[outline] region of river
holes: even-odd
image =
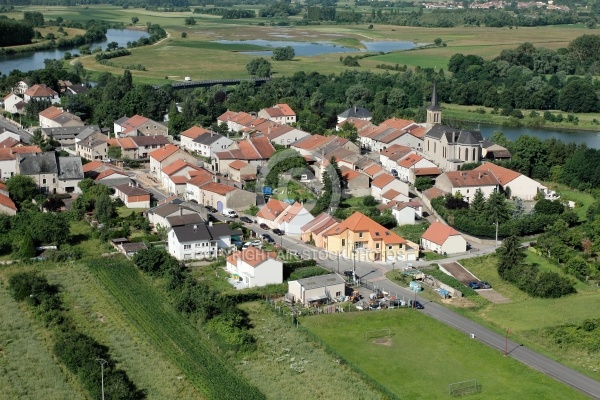
[[[517,128],[494,125],[482,124],[474,124],[472,128],[478,128],[482,133],[485,138],[489,138],[495,131],[503,132],[504,136],[509,140],[514,141],[521,135],[527,135],[536,137],[542,140],[553,138],[560,140],[565,143],[574,143],[578,144],[585,143],[590,148],[600,149],[600,131],[575,131],[551,129],[542,129],[522,127]]]
[[[0,73],[7,74],[11,71],[16,69],[25,72],[45,68],[44,59],[60,59],[64,57],[64,53],[68,51],[73,54],[78,53],[78,49],[71,49],[57,49],[7,55],[0,55]],[[92,43],[91,48],[101,47],[104,50],[109,42],[116,42],[121,46],[125,47],[128,42],[136,41],[141,38],[150,36],[147,32],[143,31],[126,29],[107,29],[106,40]]]

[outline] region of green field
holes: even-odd
[[[510,299],[510,303],[502,304],[486,303],[485,307],[470,309],[457,309],[462,313],[471,318],[479,321],[499,331],[503,331],[510,328],[513,335],[521,341],[556,360],[564,363],[600,381],[600,354],[596,352],[585,352],[587,357],[582,357],[580,352],[561,347],[539,336],[538,331],[544,328],[571,323],[580,323],[586,319],[597,318],[600,307],[600,288],[580,282],[576,283],[577,294],[571,295],[556,299],[545,299],[533,298],[500,278],[497,272],[495,256],[491,255],[483,257],[461,260],[462,264],[480,279],[488,281],[496,291]],[[561,273],[557,267],[551,264],[544,258],[528,250],[526,262],[538,264],[541,270],[550,270]]]
[[[131,16],[139,17],[138,29],[149,22],[159,24],[168,31],[170,37],[155,45],[133,49],[131,56],[113,60],[116,65],[143,64],[148,71],[131,71],[137,81],[147,83],[165,83],[165,77],[173,81],[182,80],[186,76],[201,79],[243,77],[248,75],[244,67],[254,56],[238,53],[242,50],[255,50],[251,45],[224,45],[213,42],[217,40],[232,40],[265,39],[269,40],[326,41],[357,48],[364,47],[360,41],[387,40],[408,41],[421,44],[431,43],[437,38],[441,38],[448,46],[393,53],[362,59],[357,69],[383,72],[375,66],[382,63],[447,69],[447,61],[454,53],[477,54],[487,58],[495,57],[504,49],[513,48],[528,40],[537,46],[555,48],[566,47],[571,40],[590,31],[581,26],[561,26],[559,36],[555,27],[520,28],[516,29],[475,27],[439,28],[418,28],[375,24],[374,29],[368,29],[368,25],[322,25],[279,27],[268,26],[273,20],[259,18],[231,20],[224,20],[217,16],[187,12],[166,13],[104,5],[100,6],[68,7],[39,6],[17,7],[17,12],[6,14],[10,17],[22,18],[22,11],[29,10],[41,11],[48,20],[59,16],[73,20],[101,19],[131,25]],[[327,73],[339,73],[349,68],[339,62],[339,54],[324,54],[311,57],[298,57],[292,62],[273,62],[274,76],[289,76],[299,71]],[[95,71],[107,71],[121,75],[123,69],[97,64],[93,56],[79,58],[86,68]],[[184,26],[184,19],[191,16],[198,22],[193,26]],[[188,33],[186,39],[181,38],[182,31]],[[258,22],[264,22],[267,26],[257,26]]]
[[[521,398],[542,399],[577,399],[586,397],[567,386],[562,384],[487,346],[424,315],[409,309],[401,309],[375,312],[322,315],[302,318],[301,323],[347,361],[401,398],[410,399],[450,399],[448,384],[474,379],[482,386],[482,393],[467,397],[471,399],[517,399]],[[381,340],[382,344],[365,338],[365,331],[390,329],[392,335],[390,341]]]

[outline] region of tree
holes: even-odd
[[[269,77],[271,74],[271,67],[272,69],[271,63],[267,60],[263,58],[255,58],[249,62],[246,66],[246,68],[249,74],[259,77]]]
[[[139,18],[134,16],[134,17],[131,18],[132,24],[134,24],[135,25],[138,21],[139,23]]]
[[[441,38],[437,38],[434,40],[434,44],[439,47],[440,46],[442,45],[442,40]]]
[[[363,198],[363,205],[366,207],[373,207],[377,205],[378,203],[376,199],[372,195],[368,195]]]
[[[355,125],[354,125],[347,121],[345,121],[341,126],[339,131],[335,132],[338,136],[349,140],[354,143],[358,140],[358,131]]]
[[[187,17],[184,22],[186,26],[187,25],[189,26],[193,25],[196,25],[196,20],[192,17]]]
[[[598,96],[597,96],[593,86],[588,82],[582,79],[576,78],[569,81],[561,91],[558,100],[558,106],[560,110],[568,112],[585,113],[592,112],[596,112],[600,109]]]
[[[109,51],[116,50],[119,46],[118,42],[112,41],[107,44],[107,51]]]
[[[565,206],[558,200],[553,201],[545,199],[541,199],[537,201],[534,207],[535,212],[538,213],[548,215],[559,215],[565,213]]]
[[[99,222],[105,224],[109,224],[116,214],[114,204],[111,198],[106,194],[104,194],[97,197],[95,201],[95,215]]]
[[[187,38],[187,33],[186,32],[182,32],[181,35],[182,38]]]
[[[479,217],[484,215],[486,208],[486,202],[485,197],[482,191],[478,188],[476,191],[471,204],[470,208],[476,217]]]
[[[295,52],[294,48],[290,46],[285,46],[287,47],[277,47],[273,50],[273,54],[272,59],[276,61],[288,61],[292,60],[295,56]]]
[[[19,208],[24,202],[29,202],[34,198],[37,193],[37,186],[32,178],[26,175],[20,175],[20,174],[12,177],[6,182],[6,186],[11,198]]]
[[[19,258],[24,259],[28,259],[32,258],[36,256],[36,250],[34,242],[30,235],[26,235],[22,237],[17,246],[18,252],[17,254]]]
[[[24,21],[29,23],[31,26],[36,27],[43,27],[44,25],[44,18],[42,13],[40,12],[32,12],[26,11],[23,15],[23,19]]]
[[[525,258],[525,254],[519,240],[516,236],[510,236],[504,240],[502,246],[497,249],[496,252],[498,256],[498,274],[504,279],[509,280],[510,272],[512,270],[517,270],[523,263]]]
[[[424,176],[416,178],[415,183],[414,185],[417,190],[422,192],[432,187],[434,183],[434,181],[429,177],[422,177]]]

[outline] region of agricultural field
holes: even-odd
[[[170,34],[168,38],[155,45],[133,49],[131,56],[111,60],[117,65],[143,64],[148,71],[131,71],[137,81],[156,84],[180,80],[187,76],[197,79],[228,78],[248,76],[245,66],[254,56],[239,52],[250,48],[214,43],[218,40],[244,40],[253,39],[326,42],[365,50],[361,41],[404,41],[420,44],[429,44],[440,37],[447,46],[392,53],[361,59],[359,70],[384,71],[375,67],[381,63],[446,69],[449,58],[455,53],[476,54],[488,58],[498,55],[501,50],[515,47],[528,40],[536,46],[555,48],[565,47],[574,38],[590,32],[582,26],[561,26],[559,32],[554,26],[516,29],[471,27],[445,28],[420,28],[385,25],[376,25],[370,30],[367,25],[327,25],[276,27],[267,26],[272,20],[259,18],[231,20],[224,20],[217,16],[187,12],[165,13],[132,8],[124,8],[103,5],[80,7],[18,7],[18,12],[7,14],[20,19],[22,11],[29,10],[41,11],[47,19],[62,18],[76,20],[99,19],[131,25],[131,18],[135,16],[140,19],[135,28],[141,28],[148,22],[160,24]],[[289,76],[299,71],[327,73],[339,73],[347,69],[339,60],[340,53],[318,55],[310,57],[298,57],[292,62],[272,62],[274,76]],[[122,69],[97,64],[93,56],[79,58],[87,69],[122,74]],[[196,25],[185,26],[184,19],[191,16],[196,20]],[[180,37],[183,32],[187,33],[187,38]],[[258,22],[264,22],[266,26],[258,26]]]
[[[244,357],[235,367],[252,384],[256,386],[271,399],[276,400],[283,399],[294,400],[339,398],[341,389],[359,399],[381,399],[385,397],[346,365],[336,362],[336,357],[329,354],[320,345],[306,340],[305,333],[293,327],[289,318],[278,315],[261,302],[244,303],[241,308],[248,313],[253,326],[252,333],[257,339],[257,351]]]
[[[528,398],[565,398],[574,399],[585,398],[582,394],[546,376],[499,352],[471,339],[467,336],[411,309],[400,309],[373,312],[310,316],[301,319],[301,324],[337,354],[400,398],[421,399],[449,399],[449,384],[474,379],[482,386],[481,393],[470,395],[469,399],[495,399],[522,398],[526,392]],[[390,329],[391,337],[365,339],[365,332]]]
[[[586,353],[585,357],[578,351],[571,350],[553,343],[539,335],[540,330],[555,326],[567,324],[578,324],[587,319],[597,318],[600,307],[600,288],[579,282],[575,285],[577,293],[557,299],[545,299],[533,298],[499,277],[496,268],[496,259],[494,254],[482,257],[462,260],[461,263],[478,278],[489,282],[495,290],[510,299],[509,303],[501,304],[485,303],[484,307],[456,309],[461,313],[488,326],[499,331],[503,331],[509,328],[514,338],[560,362],[564,363],[596,379],[600,379],[600,354],[596,352]],[[558,267],[551,264],[543,257],[531,251],[526,251],[526,262],[537,264],[541,270],[549,270],[561,273]]]

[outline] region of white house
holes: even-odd
[[[477,190],[481,190],[485,198],[488,198],[490,194],[500,189],[500,182],[491,172],[470,170],[471,171],[453,171],[442,174],[435,179],[435,186],[442,191],[454,195],[458,192],[466,202],[471,203]]]
[[[253,205],[256,205],[256,193],[240,189],[233,186],[215,182],[209,182],[198,187],[198,197],[194,198],[199,204],[214,206],[219,212],[226,208],[237,210],[244,210]]]
[[[190,154],[189,154],[175,145],[171,144],[165,146],[157,149],[149,153],[150,163],[150,171],[158,176],[161,170],[179,159],[195,165],[197,160]]]
[[[396,170],[398,174],[398,178],[404,181],[410,182],[411,176],[410,171],[419,168],[432,168],[437,167],[434,163],[417,154],[410,154],[397,162],[397,166]],[[414,183],[414,181],[410,183]]]
[[[283,266],[282,262],[276,259],[276,252],[271,253],[263,251],[251,246],[241,251],[236,252],[227,257],[226,270],[236,279],[243,282],[246,288],[259,287],[265,286],[269,284],[279,284],[283,283]]]
[[[200,175],[204,176],[206,182],[210,181],[213,177],[211,173],[182,159],[179,159],[169,165],[168,165],[161,170],[158,177],[160,180],[162,187],[166,189],[171,194],[175,194],[179,195],[185,193],[187,182],[193,177]]]
[[[4,109],[8,112],[12,114],[20,114],[24,113],[25,102],[22,98],[13,93],[11,93],[4,97]]]
[[[228,224],[215,224],[209,223],[209,225],[201,224],[191,224],[173,227],[168,235],[168,252],[178,260],[186,260],[216,258],[219,254],[219,250],[223,249],[227,249],[231,247],[232,240],[241,237],[242,233],[240,230],[231,230]]]
[[[44,84],[37,84],[28,88],[24,93],[24,100],[26,103],[32,100],[47,100],[54,104],[60,103],[60,98],[58,93]]]
[[[267,108],[263,109],[258,112],[258,117],[281,124],[291,124],[296,122],[296,113],[286,104],[277,104],[271,108]]]
[[[292,295],[294,301],[302,304],[308,306],[313,303],[327,301],[331,301],[334,299],[345,295],[345,282],[343,278],[337,274],[327,274],[288,282],[288,293]]]
[[[276,227],[289,235],[301,236],[301,228],[306,224],[312,221],[315,217],[300,203],[295,201],[295,203],[286,208],[275,220]]]
[[[208,158],[212,158],[215,153],[227,149],[235,142],[225,136],[211,131],[207,131],[192,140],[192,149],[202,156]]]
[[[115,197],[121,199],[127,208],[150,208],[150,192],[146,191],[146,190],[139,187],[134,183],[124,184],[114,187],[115,191]]]
[[[416,201],[407,202],[397,203],[391,208],[392,214],[395,218],[399,226],[400,225],[409,225],[415,224],[415,220],[422,218],[422,205]]]
[[[489,162],[487,162],[474,169],[474,171],[486,172],[491,174],[496,177],[505,192],[509,192],[511,197],[516,197],[526,201],[530,201],[533,200],[539,191],[545,193],[547,188],[536,181],[522,174]]]
[[[171,223],[169,222],[169,218],[176,217],[181,217],[191,215],[199,215],[196,211],[188,207],[184,206],[180,204],[169,203],[159,205],[148,210],[145,213],[150,223],[156,228],[159,226],[165,227],[171,227]]]
[[[293,143],[306,137],[310,136],[310,133],[301,130],[287,125],[279,125],[281,126],[270,127],[266,135],[271,142],[271,143],[280,145],[288,147]]]
[[[425,231],[421,238],[421,247],[426,250],[437,252],[439,254],[453,254],[466,252],[467,246],[465,238],[457,231],[452,227],[436,221]]]
[[[380,173],[371,183],[371,194],[376,200],[381,201],[383,200],[383,195],[390,190],[396,190],[400,195],[395,197],[395,200],[404,201],[409,201],[409,187],[407,183],[395,178],[391,174],[385,173]]]

